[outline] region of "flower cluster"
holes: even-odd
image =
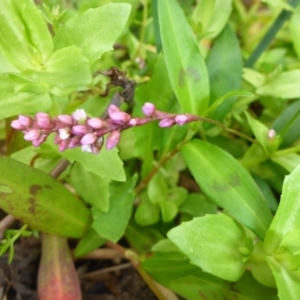
[[[51,133],[55,133],[54,143],[59,145],[59,150],[63,151],[69,148],[73,148],[81,146],[82,151],[94,153],[98,153],[103,145],[104,141],[104,135],[108,134],[106,141],[106,148],[109,150],[115,147],[119,142],[122,131],[131,127],[143,125],[155,120],[160,120],[159,127],[169,127],[177,124],[182,125],[188,122],[196,121],[197,117],[192,115],[182,114],[179,115],[162,112],[157,110],[154,104],[146,102],[142,108],[145,118],[133,118],[127,113],[122,111],[116,106],[112,104],[108,109],[108,116],[105,120],[98,118],[90,118],[82,108],[77,110],[71,115],[62,115],[52,118],[46,113],[41,112],[36,114],[34,118],[23,115],[19,115],[18,119],[12,121],[11,126],[17,130],[23,131],[24,135],[24,139],[32,142],[33,146],[38,146],[44,142]]]

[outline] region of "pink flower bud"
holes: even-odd
[[[13,120],[11,123],[11,127],[17,130],[23,130],[24,128],[19,120]]]
[[[149,102],[147,102],[143,105],[142,110],[145,116],[151,117],[154,116],[156,109],[155,105]]]
[[[61,115],[57,116],[57,117],[60,121],[66,125],[72,125],[73,123],[73,118],[69,115]]]
[[[39,127],[43,129],[48,129],[54,126],[53,125],[53,124],[51,119],[49,115],[45,113],[44,113],[41,112],[36,114],[36,121]]]
[[[107,150],[111,150],[112,149],[119,143],[120,137],[120,132],[118,131],[112,131],[109,135],[106,141],[106,146]]]
[[[119,112],[120,110],[116,105],[112,104],[110,106],[109,104],[108,111],[109,116],[111,113]]]
[[[43,143],[47,139],[48,135],[46,134],[42,134],[39,138],[32,141],[32,145],[35,147],[37,147]]]
[[[129,122],[128,124],[132,126],[137,126],[146,124],[153,120],[154,119],[144,118],[132,118]]]
[[[68,148],[74,148],[79,146],[82,144],[80,143],[81,137],[79,136],[75,136],[73,137],[72,137],[69,144],[68,143]]]
[[[179,125],[181,126],[185,124],[188,120],[188,117],[185,115],[177,115],[175,118],[175,122]]]
[[[70,139],[65,139],[67,140],[62,140],[59,145],[59,151],[62,152],[68,148],[69,148],[69,145]]]
[[[35,140],[39,138],[41,134],[41,130],[39,130],[33,129],[29,131],[24,135],[24,139],[30,141],[31,141]]]
[[[105,126],[105,122],[102,120],[98,118],[92,118],[87,121],[87,125],[94,129],[99,129]]]
[[[276,135],[276,131],[274,129],[270,129],[268,133],[268,138],[270,139],[274,139]]]
[[[79,122],[77,123],[83,124],[85,122],[87,117],[86,112],[82,109],[77,109],[72,115],[73,119],[77,121]]]
[[[91,133],[88,133],[84,135],[80,141],[81,144],[84,145],[89,145],[93,144],[96,140],[97,138],[95,134]]]
[[[175,122],[174,118],[166,118],[164,119],[159,122],[159,126],[163,128],[170,127],[174,125],[175,123]]]
[[[114,122],[112,123],[118,124],[122,124],[120,125],[127,123],[129,120],[130,122],[131,117],[130,115],[124,112],[120,112],[122,111],[118,112],[114,112],[109,114],[110,119]]]
[[[86,134],[90,132],[90,130],[88,126],[83,124],[81,125],[74,125],[72,128],[72,133],[76,135],[81,135],[81,136]]]
[[[27,128],[31,126],[33,122],[33,121],[30,117],[22,115],[19,115],[18,118],[19,121],[22,126]]]

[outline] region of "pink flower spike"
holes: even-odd
[[[19,120],[13,120],[11,123],[11,127],[17,130],[23,130],[24,128]]]
[[[176,123],[174,119],[175,118],[166,118],[164,119],[163,119],[159,122],[159,126],[163,128],[171,127],[172,126]]]
[[[146,124],[152,121],[153,121],[153,119],[145,118],[132,118],[129,122],[128,124],[131,126],[137,126]]]
[[[96,140],[97,138],[95,134],[91,133],[88,133],[84,135],[80,141],[81,144],[84,145],[89,145],[93,144]]]
[[[18,120],[23,127],[27,127],[27,128],[31,126],[33,122],[33,121],[30,117],[22,115],[19,115],[18,118]]]
[[[35,140],[39,138],[41,134],[41,130],[33,129],[29,131],[24,135],[24,139],[30,141],[31,141]]]
[[[79,121],[77,122],[81,124],[85,123],[87,117],[86,112],[82,109],[77,109],[72,115],[73,119],[77,121]]]
[[[82,145],[81,148],[82,152],[85,152],[92,153],[92,150],[91,145]]]
[[[121,112],[116,112],[109,114],[110,119],[114,122],[112,123],[119,124],[125,124],[130,121],[131,117],[130,115],[124,112],[119,111]]]
[[[61,115],[57,116],[57,117],[60,121],[66,125],[72,125],[73,123],[73,118],[69,115]]]
[[[91,118],[93,119],[89,119],[87,122],[87,125],[94,129],[100,129],[100,128],[104,127],[105,123],[104,121],[98,118]]]
[[[61,140],[65,140],[69,138],[70,137],[70,133],[68,128],[61,128],[63,129],[58,129],[59,133],[59,137]]]
[[[175,118],[175,122],[179,125],[181,126],[185,124],[188,120],[188,117],[185,115],[177,115]]]
[[[147,102],[142,106],[142,110],[145,116],[151,117],[155,115],[156,108],[155,105],[149,102]]]
[[[119,143],[120,137],[120,132],[118,131],[112,131],[109,135],[106,141],[106,146],[107,150],[111,150],[112,149]]]
[[[53,127],[52,121],[49,115],[45,113],[44,113],[41,112],[36,114],[36,121],[39,127],[43,129],[48,129],[52,127]]]

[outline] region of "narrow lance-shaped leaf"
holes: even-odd
[[[194,34],[187,21],[181,8],[176,0],[169,0],[167,1],[158,1],[158,8],[159,22],[163,48],[166,63],[170,80],[176,96],[181,104],[183,111],[200,115],[207,109],[209,100],[209,86],[207,70],[203,59],[201,56]]]
[[[24,0],[20,1],[16,0],[1,0],[0,19],[0,51],[9,61],[13,65],[20,70],[33,69],[40,69],[44,63],[48,60],[52,53],[53,49],[53,42],[45,21],[44,20],[41,13],[37,8],[32,0]]]
[[[272,216],[265,200],[261,192],[251,177],[247,172],[231,155],[217,147],[210,144],[204,141],[197,140],[193,140],[181,148],[183,155],[188,166],[197,182],[206,195],[219,206],[225,209],[238,221],[253,231],[259,238],[263,239],[272,220]]]
[[[54,44],[55,50],[74,45],[82,49],[83,53],[89,60],[91,64],[100,58],[103,53],[113,49],[113,45],[116,40],[123,30],[129,16],[131,8],[129,4],[125,3],[111,3],[95,9],[90,9],[80,16],[77,15],[73,17],[59,29],[54,38]]]
[[[264,246],[265,250],[269,253],[273,253],[280,244],[283,237],[294,229],[300,229],[300,191],[299,187],[300,175],[300,164],[290,175],[285,177],[281,199],[277,212],[271,225],[268,231],[264,242]]]
[[[42,172],[10,158],[4,157],[0,157],[0,208],[35,229],[50,234],[77,238],[82,236],[90,223],[90,217],[89,210],[68,190],[54,179]]]

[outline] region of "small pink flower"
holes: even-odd
[[[155,105],[149,102],[147,102],[142,106],[142,110],[145,116],[151,117],[154,116],[156,109]]]
[[[59,134],[59,138],[62,140],[65,140],[69,138],[70,136],[70,132],[68,128],[61,128],[63,129],[58,129]]]
[[[94,129],[99,129],[105,126],[105,122],[102,120],[98,118],[92,118],[88,120],[87,121],[87,125]]]
[[[73,118],[69,115],[59,115],[57,118],[63,123],[67,125],[72,125],[73,123]]]
[[[109,116],[111,113],[120,112],[120,110],[116,105],[112,104],[110,106],[109,104],[108,111]]]
[[[73,119],[77,121],[79,121],[77,122],[81,124],[85,123],[87,117],[86,112],[82,109],[77,109],[72,115]]]
[[[276,135],[276,131],[274,129],[270,129],[268,133],[268,138],[270,139],[274,139]]]
[[[13,120],[11,123],[11,127],[17,130],[23,130],[24,128],[19,120]]]
[[[166,119],[162,119],[159,123],[159,126],[163,128],[165,128],[173,126],[175,123],[175,122],[174,118],[164,118]]]
[[[19,115],[18,118],[18,120],[23,127],[27,127],[27,128],[31,126],[33,124],[33,120],[30,117],[22,115]]]
[[[91,145],[82,145],[81,148],[82,152],[85,152],[92,153],[92,149]]]
[[[126,123],[130,121],[131,117],[130,115],[124,112],[120,112],[122,111],[118,112],[114,112],[109,114],[110,119],[114,122],[114,123],[119,124],[121,125]]]
[[[175,122],[179,125],[181,126],[185,124],[188,120],[188,117],[185,115],[177,115],[175,118]]]
[[[33,129],[31,130],[30,130],[24,135],[24,139],[30,141],[31,141],[35,140],[39,138],[41,134],[41,130]]]
[[[96,140],[97,138],[95,134],[91,133],[88,133],[84,135],[80,141],[81,144],[84,145],[89,145],[93,144]]]
[[[72,130],[73,134],[78,135],[84,135],[90,132],[90,128],[86,125],[83,124],[79,125],[74,125],[72,128]]]
[[[107,150],[111,150],[112,149],[119,143],[120,137],[120,132],[118,131],[112,131],[109,135],[106,141],[106,146]]]
[[[73,137],[72,137],[69,144],[68,143],[68,148],[74,148],[79,146],[82,144],[80,143],[81,137],[79,136],[75,136]]]
[[[43,129],[48,129],[53,127],[53,124],[51,119],[49,115],[41,112],[36,114],[36,121],[38,126]]]

